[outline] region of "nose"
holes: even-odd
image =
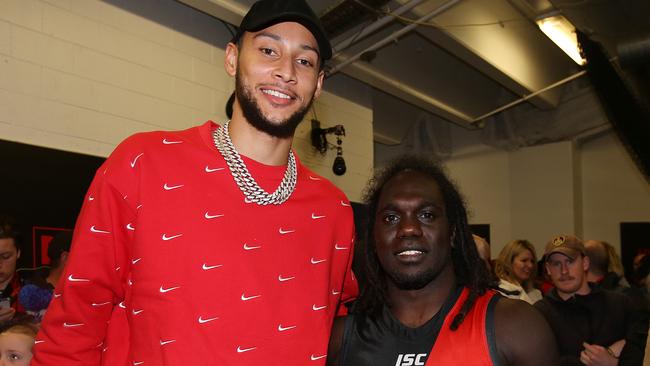
[[[568,273],[568,263],[561,263],[561,273],[564,274]]]
[[[296,79],[296,66],[294,61],[291,57],[283,56],[277,60],[276,68],[274,71],[274,77],[286,83],[295,83]]]
[[[409,215],[405,215],[401,220],[399,226],[399,236],[404,237],[421,236],[422,232],[419,220],[414,216]]]

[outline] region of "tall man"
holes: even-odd
[[[556,288],[550,291],[535,305],[543,314],[553,329],[560,349],[562,365],[588,365],[597,366],[618,364],[618,358],[625,343],[624,338],[636,319],[629,299],[623,294],[608,291],[588,282],[587,275],[590,264],[585,247],[580,239],[571,235],[559,235],[550,240],[546,245],[544,258],[546,271]]]
[[[136,134],[121,144],[99,170],[91,186],[75,230],[75,238],[64,276],[60,281],[35,346],[35,365],[289,365],[324,364],[333,316],[346,312],[340,302],[356,297],[357,287],[350,270],[353,234],[352,210],[345,196],[331,184],[302,165],[290,149],[295,128],[321,90],[323,79],[322,63],[331,56],[331,48],[317,17],[303,0],[263,0],[255,4],[242,21],[238,35],[226,47],[225,70],[236,79],[236,95],[232,119],[219,127],[211,122],[185,131]]]
[[[399,160],[373,179],[366,198],[369,208],[366,256],[368,284],[355,307],[354,315],[336,319],[330,343],[328,364],[351,366],[390,365],[402,366],[411,365],[556,365],[558,360],[557,348],[550,329],[541,315],[526,302],[503,298],[488,288],[494,283],[478,253],[468,225],[465,207],[459,193],[440,168],[423,159],[408,157]]]

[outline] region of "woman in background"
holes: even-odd
[[[531,304],[533,304],[541,299],[542,295],[540,291],[534,287],[534,280],[537,264],[535,250],[534,246],[526,240],[515,240],[504,247],[501,251],[495,263],[495,274],[500,279],[499,286],[500,292],[506,297],[523,300]]]

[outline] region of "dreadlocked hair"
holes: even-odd
[[[473,306],[477,298],[485,293],[488,289],[496,286],[496,281],[479,255],[471,233],[467,218],[467,213],[463,199],[455,185],[447,176],[441,165],[423,157],[411,155],[405,155],[395,160],[385,168],[377,173],[369,182],[364,193],[363,199],[368,208],[367,223],[365,233],[364,263],[366,270],[366,284],[353,308],[353,312],[366,314],[375,317],[379,315],[384,305],[390,306],[387,291],[386,275],[379,262],[376,251],[374,236],[375,217],[378,207],[379,198],[386,183],[401,172],[410,170],[422,173],[435,180],[441,192],[445,202],[445,212],[450,226],[452,247],[451,254],[457,283],[469,288],[469,295],[462,305],[460,310],[454,317],[450,326],[451,331],[457,329]]]

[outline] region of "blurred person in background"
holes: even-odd
[[[21,237],[19,233],[14,230],[15,224],[11,218],[4,215],[0,217],[0,323],[13,319],[16,313],[20,314],[24,313],[24,309],[18,300],[18,294],[22,286],[22,282],[16,272],[16,263],[20,255],[20,247]]]
[[[541,291],[534,287],[537,260],[534,246],[528,240],[514,240],[502,249],[495,263],[495,271],[496,275],[499,279],[499,288],[502,295],[511,298],[523,300],[531,304],[533,304],[542,298]]]
[[[586,250],[586,254],[590,260],[590,264],[587,276],[587,281],[599,284],[603,289],[620,292],[630,287],[623,275],[623,269],[621,261],[614,247],[607,242],[595,240],[585,240],[584,245]]]
[[[625,337],[639,319],[630,299],[621,293],[605,290],[596,284],[587,281],[587,274],[590,264],[590,259],[586,254],[586,250],[581,240],[573,235],[560,235],[551,239],[546,245],[545,252],[546,270],[555,287],[545,295],[543,299],[535,304],[536,308],[541,311],[553,330],[557,340],[563,366],[578,365],[598,366],[607,365],[618,365],[618,359],[626,342]]]

